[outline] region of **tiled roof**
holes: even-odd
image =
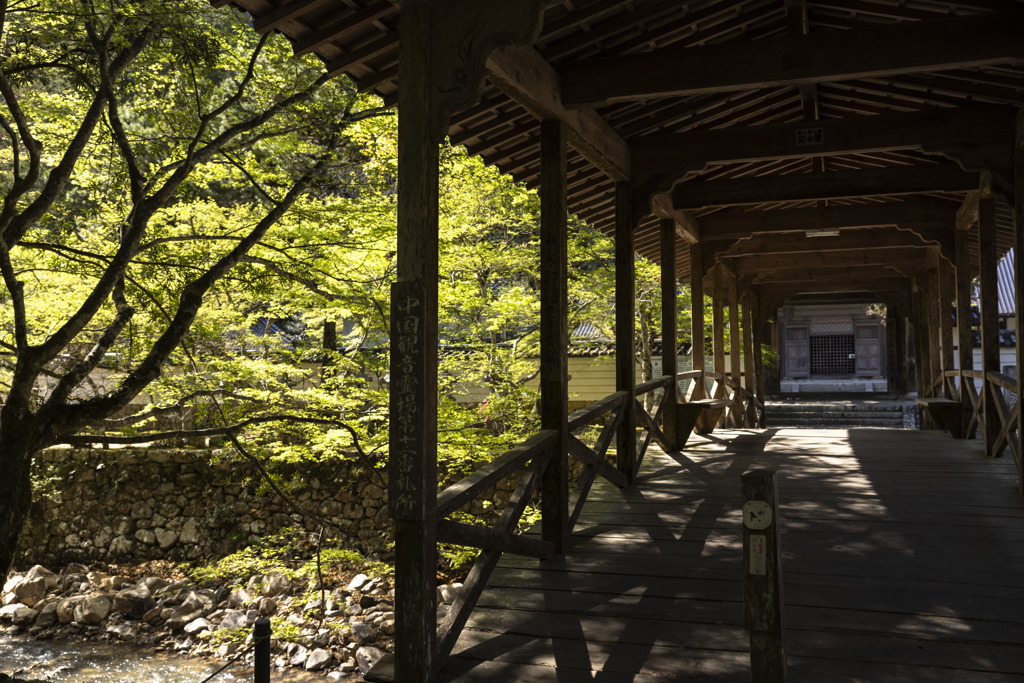
[[[998,289],[998,311],[1000,315],[1015,315],[1015,291],[1014,270],[1015,258],[1014,251],[1012,248],[999,263],[997,267]]]

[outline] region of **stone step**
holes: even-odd
[[[803,422],[836,422],[857,423],[882,422],[903,423],[904,419],[904,415],[890,415],[870,417],[860,416],[834,415],[816,415],[812,414],[796,415],[775,415],[768,413],[765,418],[770,422],[777,424]]]
[[[769,427],[804,427],[849,428],[867,427],[901,429],[905,427],[905,412],[906,402],[890,401],[861,401],[837,400],[835,401],[797,401],[775,402],[766,404],[766,422]]]
[[[901,414],[905,411],[903,407],[890,405],[866,409],[858,406],[838,404],[781,406],[770,404],[765,408],[770,412],[782,414],[816,412],[844,412],[852,414],[862,414],[869,415],[883,413],[897,413]]]
[[[812,427],[845,428],[874,427],[900,429],[904,428],[904,422],[902,418],[896,419],[861,419],[857,420],[841,419],[796,418],[781,420],[774,419],[770,415],[766,417],[766,424],[768,428],[779,427]]]
[[[850,412],[863,412],[867,413],[878,412],[898,412],[902,413],[904,404],[889,402],[867,403],[839,402],[827,402],[813,403],[805,402],[783,403],[770,402],[765,406],[769,412],[796,412],[844,410]]]

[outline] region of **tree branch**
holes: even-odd
[[[106,108],[106,97],[101,89],[96,94],[82,121],[59,163],[51,171],[40,193],[20,214],[16,214],[17,199],[24,191],[12,200],[10,192],[5,200],[4,210],[0,212],[0,230],[8,245],[12,246],[21,240],[30,228],[49,211],[55,201],[59,198]],[[111,77],[116,78],[142,51],[157,35],[156,25],[151,25],[148,29],[137,35],[121,53],[110,62],[109,71]],[[9,109],[17,122],[18,117],[11,108],[14,93],[6,79],[0,72],[0,92],[7,101]],[[26,124],[22,137],[26,141],[31,140]],[[33,140],[37,148],[34,153],[41,156],[41,145]]]
[[[175,315],[161,336],[155,340],[147,356],[135,371],[126,377],[119,388],[105,396],[62,408],[61,421],[74,425],[85,425],[107,417],[125,406],[149,384],[160,375],[162,365],[188,332],[206,293],[223,275],[240,262],[250,248],[261,240],[271,226],[277,223],[305,191],[311,179],[320,173],[331,154],[328,150],[309,172],[299,179],[282,201],[270,211],[236,247],[217,262],[205,273],[185,287],[180,297]]]
[[[129,179],[129,192],[133,204],[140,202],[144,195],[145,179],[139,167],[137,158],[126,133],[121,119],[118,101],[114,92],[113,82],[110,76],[106,59],[101,57],[100,62],[100,89],[107,99],[107,116],[113,138],[127,167]]]
[[[227,129],[212,142],[193,153],[189,153],[190,162],[176,170],[160,189],[134,207],[130,216],[130,227],[124,233],[120,247],[105,272],[78,311],[67,320],[64,325],[40,345],[32,349],[31,363],[39,367],[57,355],[77,335],[100,308],[110,292],[123,275],[128,263],[137,251],[138,244],[152,216],[173,199],[177,190],[198,164],[207,160],[233,138],[257,127],[288,107],[308,98],[328,80],[325,73],[306,89],[275,103],[259,114]],[[295,185],[286,199],[267,216],[275,216],[271,222],[265,225],[266,217],[252,234],[261,236],[297,199],[313,176],[309,173]],[[227,257],[233,265],[252,245],[239,252],[240,243]],[[316,165],[314,172],[318,173],[328,158],[326,154]],[[150,377],[147,383],[156,377],[151,370],[146,375]],[[204,293],[212,282],[205,286],[197,285]],[[193,285],[205,279],[204,275]],[[223,268],[215,264],[214,269]]]
[[[39,176],[41,166],[42,146],[32,135],[27,118],[21,108],[16,94],[1,67],[0,70],[0,92],[18,130],[18,136],[5,120],[4,127],[11,137],[15,163],[15,171],[14,180],[10,189],[4,197],[3,207],[0,211],[0,234],[9,246],[18,240],[11,240],[7,228],[16,213],[19,199],[34,186]],[[23,177],[19,173],[20,166],[18,148],[19,136],[28,154],[29,167],[27,172]]]
[[[53,409],[62,405],[67,400],[71,393],[100,363],[134,314],[134,309],[128,305],[123,296],[119,296],[117,301],[115,316],[84,359],[78,363],[62,377],[43,405],[43,409]]]
[[[15,322],[15,337],[16,347],[19,353],[23,353],[28,348],[28,328],[25,308],[23,283],[18,281],[10,257],[9,247],[0,235],[0,270],[5,284],[11,295]]]
[[[189,402],[198,398],[207,397],[212,398],[216,397],[231,398],[250,403],[258,404],[262,403],[244,395],[235,393],[228,390],[214,389],[216,390],[198,390],[181,397],[171,405],[157,407],[151,407],[147,410],[120,418],[104,420],[106,425],[114,429],[139,423],[151,418],[173,413],[179,410]]]

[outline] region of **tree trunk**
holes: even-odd
[[[32,499],[31,467],[35,453],[39,451],[38,442],[33,436],[32,419],[22,420],[10,416],[7,405],[0,415],[0,472],[4,472],[0,479],[0,578],[6,577],[13,565],[20,536],[30,511]]]

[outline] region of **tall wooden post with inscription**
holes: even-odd
[[[402,76],[400,100],[397,254],[398,281],[392,285],[389,432],[389,508],[394,526],[396,581],[396,618],[395,679],[403,683],[418,683],[432,680],[436,645],[436,540],[437,328],[439,105],[431,75],[431,61],[434,51],[433,9],[427,4],[411,4],[403,8],[400,53]]]
[[[782,576],[779,534],[779,514],[776,487],[776,472],[772,470],[752,470],[741,477],[742,497],[744,573],[744,625],[750,634],[752,683],[783,683],[786,679],[786,658],[784,632]]]
[[[439,144],[447,131],[450,113],[475,103],[482,91],[487,55],[500,44],[532,44],[541,26],[543,0],[407,0],[401,4],[398,174],[397,281],[392,288],[389,429],[389,509],[394,523],[396,614],[394,679],[400,683],[427,683],[437,675],[436,571],[437,497],[438,208]]]

